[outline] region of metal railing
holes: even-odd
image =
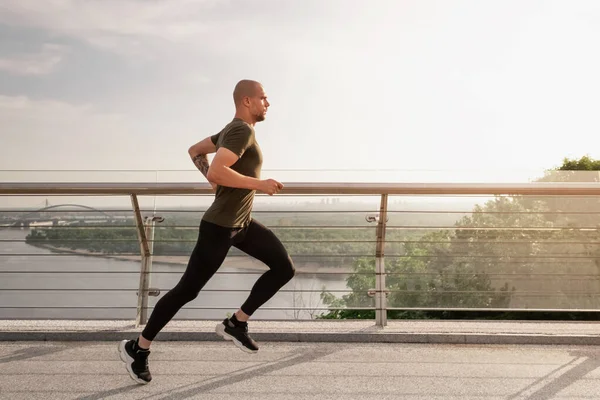
[[[476,183],[470,184],[456,183],[349,183],[326,182],[314,183],[293,182],[284,184],[284,188],[280,191],[279,195],[439,195],[515,195],[596,196],[600,194],[600,183],[565,182],[555,183],[517,183],[513,184],[493,183]],[[77,183],[48,182],[46,183],[0,183],[0,195],[156,195],[209,195],[213,192],[209,184],[202,183],[195,184],[187,183]]]
[[[499,255],[488,249],[489,253],[474,251],[465,246],[473,245],[473,236],[462,238],[465,232],[475,232],[478,246],[505,244],[515,247],[524,244],[531,246],[553,243],[542,236],[545,231],[567,231],[575,229],[579,232],[598,232],[600,221],[587,225],[572,226],[547,225],[489,226],[405,224],[389,223],[390,215],[408,213],[438,213],[477,215],[473,210],[389,210],[390,196],[531,196],[591,199],[595,201],[600,192],[600,183],[456,184],[440,183],[413,184],[325,183],[287,183],[278,196],[379,196],[378,212],[364,211],[367,223],[376,222],[375,237],[374,272],[355,270],[351,274],[374,274],[375,285],[362,293],[374,298],[374,307],[361,307],[374,312],[377,326],[386,326],[388,312],[407,310],[458,310],[502,311],[522,309],[544,311],[595,311],[599,308],[594,300],[591,307],[555,307],[551,308],[451,306],[446,307],[410,306],[388,306],[388,297],[398,295],[406,299],[428,289],[408,282],[422,276],[447,278],[440,272],[414,268],[415,263],[408,265],[401,260],[425,260],[434,259],[441,264],[430,268],[443,268],[448,265],[469,265],[470,260],[479,258],[483,260],[477,267],[483,265],[518,264],[530,267],[534,259],[536,268],[544,263],[562,263],[565,258],[571,266],[579,259],[598,263],[600,253],[595,254],[600,238],[562,238],[554,239],[559,245],[570,244],[584,246],[586,250],[576,254],[519,254]],[[164,220],[153,211],[151,216],[144,216],[139,203],[139,196],[213,195],[209,184],[169,183],[57,183],[0,183],[0,196],[130,196],[141,257],[137,295],[136,323],[140,325],[146,322],[148,315],[148,296],[159,294],[161,290],[150,286],[155,238],[155,224]],[[600,215],[600,208],[580,211],[538,210],[479,211],[479,214],[505,214],[523,216],[550,214],[556,215],[569,214]],[[393,230],[433,232],[455,231],[452,241],[442,238],[385,239]],[[598,280],[600,273],[600,263],[597,275],[574,273],[566,270],[539,272],[533,275],[538,279],[551,279],[569,277],[573,280]],[[526,272],[514,268],[511,273],[481,272],[472,268],[463,272],[458,268],[451,277],[463,276],[467,278],[479,275],[492,279],[504,276],[528,276]],[[489,296],[489,288],[478,290],[476,284],[466,289],[452,286],[453,290],[443,290],[436,294],[448,299],[463,294]],[[444,254],[444,248],[436,248],[436,253],[408,252],[405,247],[412,245],[433,246],[437,244],[455,246]],[[521,240],[503,240],[499,232],[536,232],[537,237]],[[404,245],[404,253],[386,254],[386,246],[396,242]],[[524,298],[542,296],[543,292],[529,290],[513,293]],[[392,271],[386,269],[386,257],[398,261],[395,265],[408,270]],[[385,277],[404,280],[397,289],[390,289]],[[351,228],[365,228],[361,225],[316,226],[323,229]],[[594,299],[600,296],[600,290],[576,294]],[[327,310],[352,309],[352,305],[344,307],[326,307]],[[289,229],[315,228],[313,226],[295,225]],[[340,256],[370,256],[370,254],[341,254]],[[0,274],[17,273],[20,271],[0,270]],[[352,240],[341,240],[348,244]],[[313,239],[318,243],[324,241]]]

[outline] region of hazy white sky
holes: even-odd
[[[600,156],[600,50],[600,2],[593,0],[489,0],[376,0],[357,2],[337,0],[2,0],[0,7],[0,169],[176,169],[193,169],[186,150],[191,144],[220,130],[233,116],[232,88],[240,78],[257,79],[265,85],[271,104],[268,119],[257,125],[257,135],[265,156],[264,169],[324,169],[473,170],[541,170],[559,165],[563,157]],[[329,175],[347,181],[353,175]],[[453,181],[453,173],[446,173],[443,180]],[[296,174],[294,179],[307,180],[308,175]]]

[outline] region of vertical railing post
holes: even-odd
[[[381,196],[380,209],[378,218],[377,229],[376,256],[376,287],[375,293],[376,315],[376,325],[379,327],[385,327],[387,324],[387,301],[386,278],[384,256],[387,215],[388,195],[383,193]]]
[[[143,264],[144,273],[141,277],[141,286],[143,286],[145,290],[140,311],[139,325],[145,325],[148,318],[148,298],[150,295],[154,296],[158,296],[158,290],[150,288],[152,272],[152,266],[154,250],[155,222],[162,222],[162,218],[158,217],[147,217],[145,221],[145,232],[148,243],[149,252],[145,258],[145,264]]]
[[[151,256],[150,247],[148,241],[147,231],[144,223],[142,217],[137,197],[134,193],[131,197],[132,205],[135,217],[140,246],[141,258],[141,265],[139,283],[137,294],[138,298],[137,302],[136,323],[136,327],[138,327],[145,324],[147,320],[147,312],[149,285]]]

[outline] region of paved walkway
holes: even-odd
[[[152,349],[150,366],[154,379],[149,385],[138,385],[131,380],[118,356],[115,342],[0,342],[0,398],[13,400],[52,399],[198,399],[215,400],[230,399],[273,400],[335,399],[346,400],[383,399],[513,400],[522,399],[542,400],[555,399],[598,399],[600,391],[600,347],[592,346],[468,345],[446,344],[352,343],[262,343],[259,352],[251,355],[244,353],[228,342],[156,342]]]

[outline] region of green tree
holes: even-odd
[[[454,230],[443,230],[423,235],[417,243],[405,243],[403,257],[397,260],[386,259],[387,268],[387,288],[391,290],[388,303],[389,307],[505,308],[509,306],[523,308],[586,308],[597,309],[600,290],[600,234],[600,200],[594,197],[520,196],[497,196],[484,204],[475,206],[471,214],[457,221]],[[373,318],[375,313],[355,312],[352,307],[374,305],[373,299],[366,296],[367,290],[375,287],[374,260],[358,260],[353,269],[360,277],[351,276],[346,283],[353,292],[339,299],[324,292],[321,300],[332,307],[346,307],[324,314],[322,318]],[[585,156],[578,160],[564,159],[561,167],[546,172],[537,182],[599,182],[600,161]],[[436,312],[409,313],[389,311],[389,318],[426,317],[443,317],[444,313]],[[508,313],[503,317],[516,317]]]

